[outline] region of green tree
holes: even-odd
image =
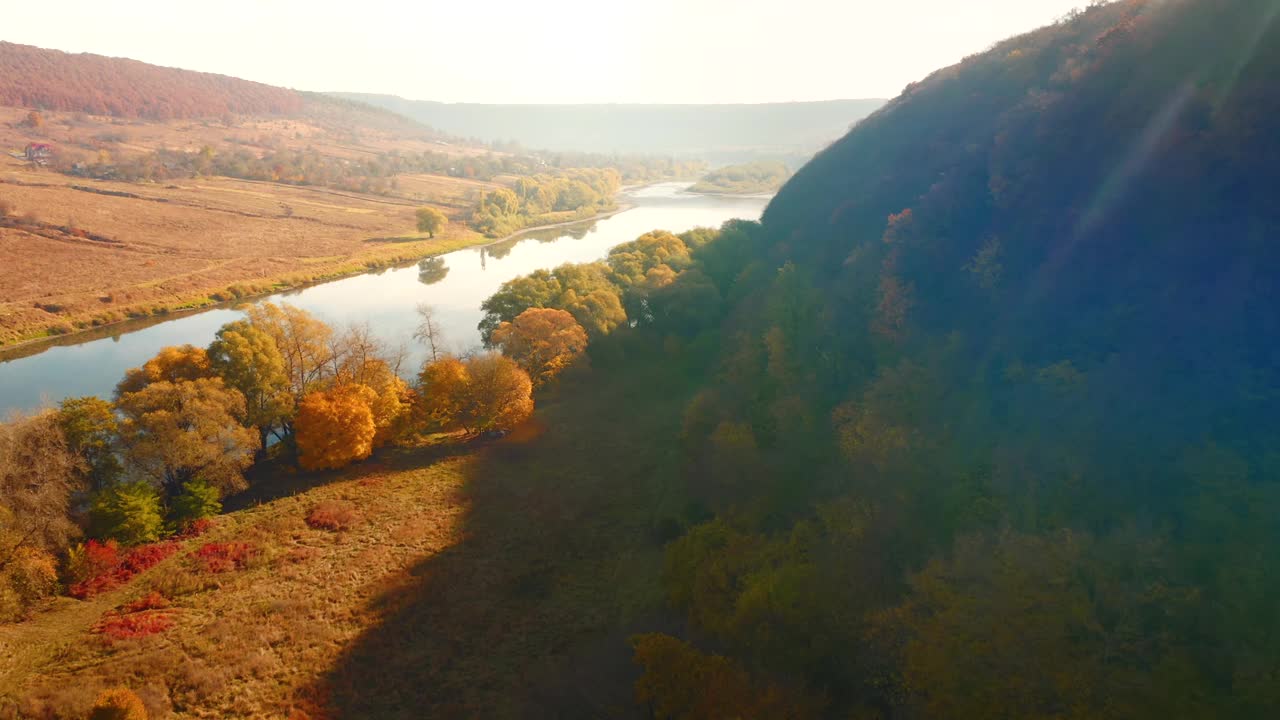
[[[110,402],[93,396],[64,399],[60,404],[58,414],[59,425],[70,449],[85,460],[90,489],[99,490],[109,486],[119,478],[123,471],[118,455],[119,426],[114,407]]]
[[[132,545],[154,542],[164,535],[164,511],[162,499],[154,485],[143,480],[118,484],[95,494],[90,509],[90,533],[96,537],[116,540],[123,544]]]
[[[214,516],[222,511],[221,492],[215,487],[201,479],[197,478],[184,483],[181,491],[172,501],[169,510],[169,520],[179,529],[190,522]]]
[[[1197,590],[1176,580],[1160,540],[1125,531],[1102,542],[1066,530],[1042,536],[1012,532],[960,539],[949,557],[934,560],[911,579],[911,593],[904,604],[884,617],[905,639],[901,666],[905,683],[934,717],[1121,718],[1208,717],[1202,704],[1206,691],[1177,638],[1184,635],[1179,624],[1194,621]]]
[[[258,429],[260,447],[266,447],[268,434],[286,425],[292,413],[294,404],[284,358],[271,335],[265,330],[251,322],[242,320],[224,325],[207,351],[211,368],[229,387],[239,391],[245,400],[245,423]]]
[[[440,211],[431,207],[420,207],[416,211],[417,228],[419,232],[427,233],[432,238],[447,225],[448,221],[447,217]]]

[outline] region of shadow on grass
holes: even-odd
[[[332,718],[616,718],[640,717],[631,689],[638,674],[627,641],[630,634],[671,628],[660,586],[662,543],[652,530],[680,504],[669,479],[676,477],[673,441],[687,394],[667,385],[659,392],[643,381],[610,386],[602,376],[576,382],[557,397],[540,398],[538,424],[478,451],[466,468],[463,499],[468,508],[460,543],[415,565],[405,583],[372,602],[380,621],[349,646],[314,695],[327,698]]]
[[[475,452],[483,444],[483,440],[474,439],[460,442],[440,442],[408,448],[381,448],[366,460],[341,470],[323,471],[307,471],[297,468],[292,459],[274,459],[256,464],[245,476],[250,488],[226,499],[223,504],[224,512],[232,512],[298,494],[335,482],[370,473],[380,467],[396,470],[418,467],[445,459]]]

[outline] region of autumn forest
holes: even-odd
[[[0,425],[0,649],[16,648],[0,687],[0,717],[233,717],[346,718],[497,717],[978,719],[1274,718],[1280,706],[1280,295],[1280,127],[1280,4],[1275,0],[1119,0],[1093,4],[923,77],[797,169],[772,161],[715,168],[657,159],[493,152],[461,222],[487,238],[617,212],[624,184],[693,173],[693,192],[753,194],[782,184],[762,215],[676,233],[653,227],[592,261],[557,264],[509,279],[482,302],[478,347],[462,352],[445,340],[439,307],[421,304],[414,333],[389,343],[367,324],[336,325],[287,302],[247,302],[208,346],[172,345],[120,378],[111,397],[74,397]],[[242,86],[232,107],[165,90],[166,74],[153,74],[145,102],[74,109],[53,93],[38,102],[58,109],[165,118],[282,109],[305,98]],[[364,167],[394,197],[392,168],[441,173],[454,160],[429,152],[388,154]],[[331,183],[304,152],[289,183]],[[433,210],[415,216],[432,239],[453,219]],[[11,84],[3,103],[32,104],[32,90]],[[184,154],[187,163],[235,163],[237,158]],[[407,346],[423,348],[426,362],[410,365]]]

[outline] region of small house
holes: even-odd
[[[40,166],[46,165],[53,156],[54,152],[53,145],[46,143],[31,143],[26,146],[25,153],[27,161]]]

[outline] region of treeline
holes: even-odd
[[[777,161],[762,161],[745,164],[728,166],[711,172],[704,176],[690,188],[691,192],[706,193],[747,194],[771,192],[778,189],[790,177],[790,172],[784,163]]]
[[[208,348],[170,346],[120,380],[112,400],[84,396],[63,401],[58,408],[0,425],[0,622],[20,619],[62,586],[81,598],[130,563],[159,561],[170,546],[149,546],[169,536],[199,533],[220,510],[223,498],[246,489],[245,472],[256,462],[295,463],[304,470],[335,469],[368,457],[376,448],[427,433],[462,431],[469,435],[504,430],[525,421],[533,411],[533,387],[550,382],[585,350],[586,332],[565,312],[534,309],[494,329],[492,340],[503,352],[458,358],[437,352],[441,340],[426,307],[419,337],[430,346],[432,357],[411,385],[400,378],[402,356],[374,339],[367,327],[355,326],[339,332],[297,307],[265,304],[246,308],[246,318],[223,326]],[[121,558],[116,548],[137,548]]]
[[[0,41],[0,105],[154,120],[182,118],[219,117],[229,114],[280,115],[299,112],[305,100],[295,91],[219,75],[156,66],[132,60],[87,54],[72,54]]]
[[[712,238],[724,235],[729,239],[717,247],[733,246],[741,230],[733,223],[721,233],[703,227],[677,235],[664,231],[652,231],[631,242],[615,246],[603,262],[562,265],[552,270],[540,270],[507,282],[481,305],[486,314],[478,326],[485,344],[493,344],[499,329],[531,308],[555,309],[569,313],[594,341],[603,338],[619,327],[641,328],[651,326],[684,330],[702,325],[704,320],[718,316],[723,298],[701,263],[694,263],[694,252],[703,248]],[[714,257],[718,251],[706,250],[707,257]]]
[[[143,154],[115,153],[108,142],[97,148],[60,147],[51,165],[56,170],[74,176],[108,180],[162,182],[174,179],[213,176],[326,187],[392,196],[401,190],[396,176],[407,174],[433,174],[489,181],[505,176],[535,177],[565,175],[585,183],[597,193],[611,196],[621,184],[603,180],[611,175],[621,182],[638,183],[686,177],[701,170],[699,163],[684,163],[662,158],[623,158],[560,153],[549,158],[495,153],[461,157],[443,152],[408,153],[396,151],[351,159],[326,155],[313,148],[298,150],[275,147],[269,138],[262,139],[266,147],[242,147],[220,150],[208,145],[195,152],[163,149]]]
[[[159,182],[204,176],[218,176],[308,186],[316,186],[383,195],[395,194],[399,190],[398,175],[412,173],[437,174],[486,180],[502,175],[525,172],[530,164],[497,156],[458,158],[441,153],[402,154],[394,152],[354,159],[331,156],[312,148],[302,150],[241,148],[220,151],[209,145],[196,152],[163,149],[140,155],[114,154],[105,147],[93,151],[60,148],[51,167],[69,175],[107,180]]]
[[[471,214],[470,221],[473,227],[491,237],[501,237],[531,225],[547,224],[588,218],[599,212],[613,207],[615,194],[621,186],[619,173],[611,168],[601,169],[571,169],[555,175],[540,175],[518,178],[511,189],[502,188],[484,194]]]

